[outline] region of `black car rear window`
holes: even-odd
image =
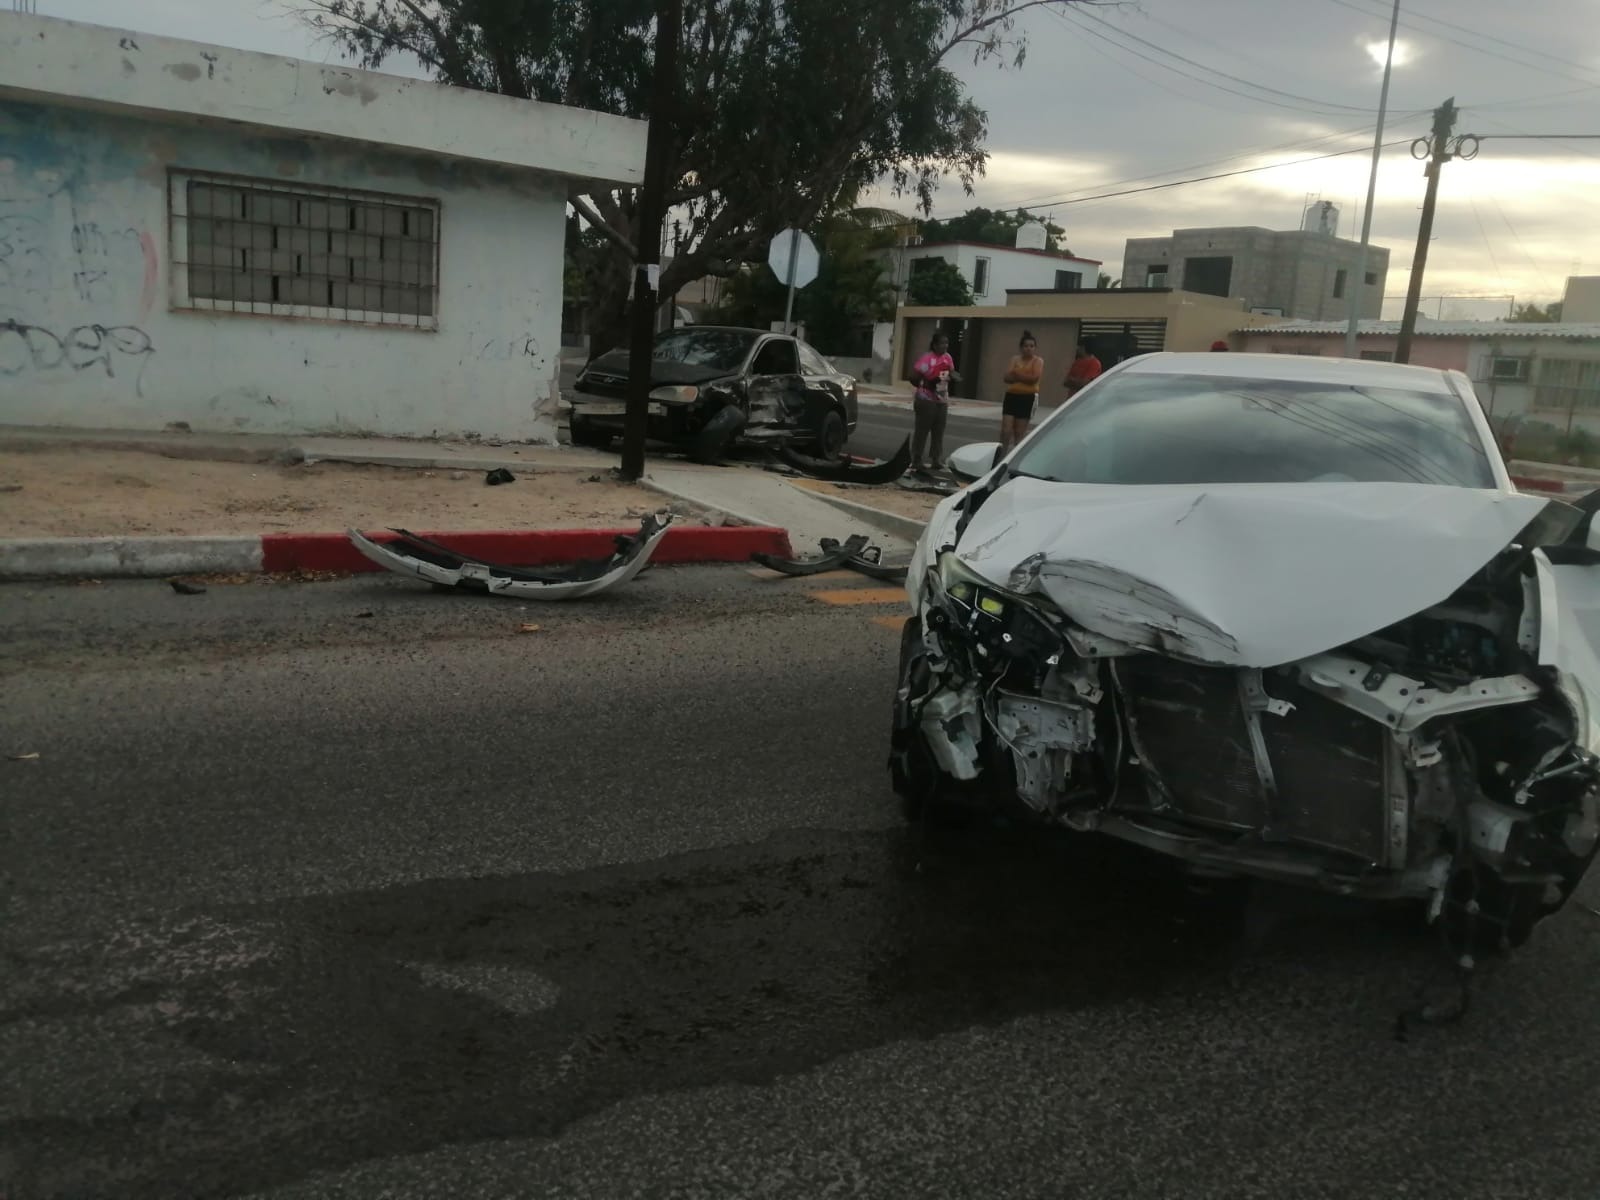
[[[1484,488],[1497,486],[1490,459],[1462,400],[1451,393],[1277,380],[1202,376],[1128,374],[1101,380],[1049,421],[1010,464],[1016,472],[1056,481],[1101,484],[1158,484],[1320,482],[1400,482]]]
[[[666,332],[655,339],[653,359],[733,371],[741,368],[759,333],[721,329],[683,329]]]

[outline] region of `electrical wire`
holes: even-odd
[[[1499,265],[1475,200],[1469,195],[1467,199],[1482,239],[1492,267],[1501,286],[1506,286],[1506,278]]]
[[[1045,9],[1050,16],[1062,24],[1163,69],[1208,87],[1252,101],[1294,111],[1327,116],[1336,111],[1351,113],[1376,113],[1375,109],[1324,102],[1251,83],[1238,77],[1207,67],[1122,30],[1116,26],[1077,10],[1064,13],[1051,9]],[[1285,96],[1301,103],[1295,103],[1242,91],[1191,73],[1120,42],[1085,23],[1085,18],[1130,39],[1197,67],[1276,96]]]
[[[1088,196],[1042,200],[1029,207],[1035,208],[1063,206],[1138,194],[1284,168],[1353,154],[1369,152],[1371,147],[1361,146],[1298,159],[1148,185],[1142,187],[1112,191]],[[1390,148],[1409,144],[1412,138],[1384,142],[1384,148]]]
[[[1515,227],[1513,226],[1496,196],[1490,192],[1490,199],[1506,227],[1523,255],[1538,274],[1545,277],[1555,277],[1555,273],[1542,268],[1527,249]]]
[[[1318,110],[1337,110],[1354,113],[1376,114],[1378,109],[1327,101],[1274,88],[1222,71],[1153,42],[1080,8],[1071,11],[1071,16],[1081,21],[1088,21],[1159,53],[1202,71],[1216,75],[1231,82],[1279,97],[1309,105]]]
[[[1321,136],[1308,141],[1297,139],[1282,143],[1246,148],[1221,157],[1171,167],[1138,176],[1115,180],[1097,186],[1114,188],[1192,170],[1229,163],[1267,153],[1287,150],[1312,149],[1323,143],[1364,134],[1370,137],[1371,126],[1362,127]],[[998,207],[1007,208],[1027,205],[1052,199],[1047,195],[1037,195],[1000,203]],[[1066,194],[1071,195],[1092,189],[1080,188]]]
[[[1589,83],[1594,81],[1549,66],[1520,59],[1499,51],[1425,28],[1402,16],[1399,24],[1413,31],[1451,43],[1484,55],[1502,60],[1545,75],[1553,74],[1582,83]],[[1329,2],[1371,18],[1388,19],[1389,13],[1380,13],[1348,0],[1329,0]],[[1590,68],[1562,59],[1556,60],[1595,74]],[[1548,58],[1555,57],[1533,49],[1519,47],[1533,54]],[[1493,39],[1498,45],[1514,45],[1498,37]],[[1450,28],[1465,28],[1449,24]],[[1438,22],[1437,18],[1424,18]]]
[[[1554,55],[1542,50],[1515,42],[1497,34],[1486,34],[1466,26],[1410,8],[1406,8],[1400,23],[1417,32],[1426,32],[1409,23],[1407,17],[1423,21],[1527,54],[1598,76],[1600,71],[1584,63]],[[1360,7],[1349,0],[1334,0],[1343,6],[1356,11],[1365,11],[1366,15],[1388,19],[1390,13],[1373,11]],[[1516,59],[1497,54],[1506,60],[1548,73],[1549,68],[1523,63]],[[1485,53],[1494,53],[1482,47],[1458,42],[1459,45]]]

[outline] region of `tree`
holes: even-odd
[[[786,225],[808,226],[846,195],[881,179],[928,211],[939,179],[953,174],[968,191],[985,167],[987,118],[947,64],[958,54],[1020,66],[1026,50],[1015,19],[1028,9],[1098,0],[683,0],[683,37],[668,154],[668,205],[684,214],[685,247],[662,273],[660,294],[670,295],[714,266],[750,261]],[[649,118],[654,0],[297,0],[298,12],[362,65],[376,68],[395,52],[411,52],[443,83]],[[590,276],[587,315],[595,350],[621,341],[634,248],[640,240],[635,189],[577,189],[568,199],[584,222],[608,239],[602,265]]]
[[[1097,290],[1107,290],[1119,286],[1110,274],[1102,272],[1098,274],[1096,286]]]
[[[967,281],[956,266],[944,259],[926,258],[915,261],[907,286],[907,304],[915,306],[964,306],[974,304],[973,296]]]
[[[885,209],[856,209],[820,220],[808,231],[822,250],[818,278],[796,293],[795,319],[806,327],[806,338],[826,355],[865,355],[858,344],[861,327],[893,318],[897,296],[887,273],[887,264],[877,252],[894,244],[896,226],[907,224],[909,218]],[[730,281],[715,319],[729,323],[764,328],[783,317],[787,291],[764,263],[750,265]]]
[[[956,217],[943,220],[929,220],[922,223],[921,234],[925,243],[966,242],[1000,246],[1015,246],[1017,232],[1024,224],[1040,220],[1025,210],[1018,209],[1010,213],[975,207]],[[1041,221],[1047,232],[1046,248],[1070,255],[1062,243],[1064,229],[1050,221]]]
[[[1520,323],[1560,323],[1563,305],[1561,301],[1555,301],[1542,308],[1531,302],[1515,306],[1511,320]]]

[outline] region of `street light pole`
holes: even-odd
[[[1380,101],[1373,147],[1366,200],[1363,216],[1355,279],[1349,291],[1347,322],[1345,337],[1344,357],[1357,358],[1357,333],[1361,307],[1364,299],[1372,217],[1385,124],[1400,6],[1400,0],[1394,0],[1380,95]]]

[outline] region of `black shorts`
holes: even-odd
[[[1004,397],[1002,407],[1003,415],[1026,421],[1031,421],[1038,399],[1037,394],[1015,394],[1007,393]]]

